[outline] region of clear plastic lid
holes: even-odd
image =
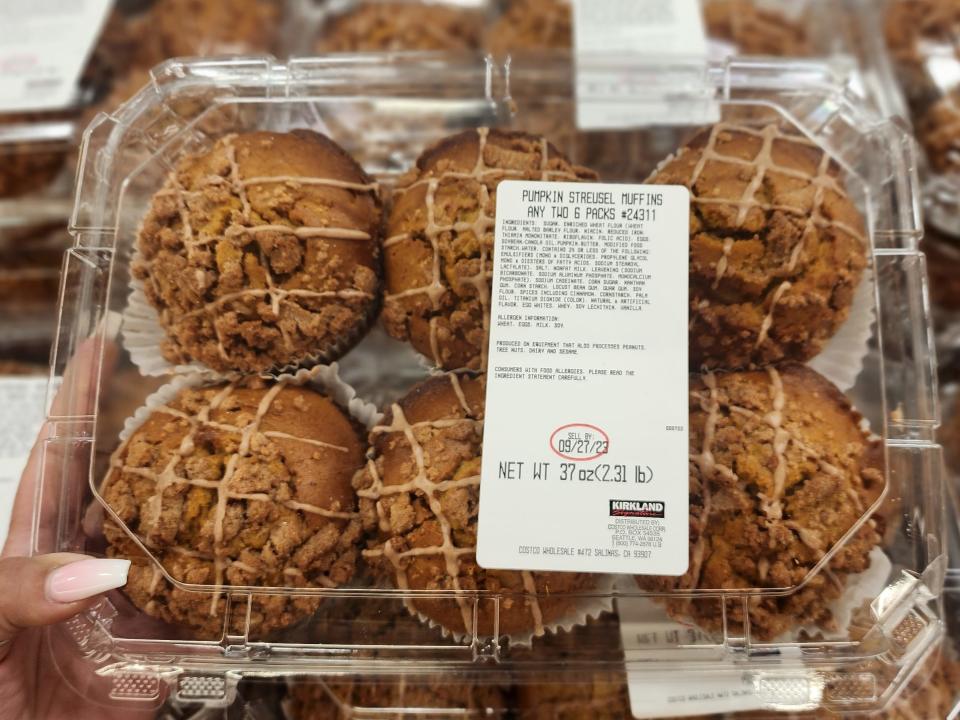
[[[877,709],[943,635],[942,592],[945,570],[936,394],[911,138],[895,125],[865,110],[856,93],[814,61],[643,62],[618,68],[651,79],[642,102],[673,107],[673,123],[611,133],[577,131],[568,61],[500,64],[471,55],[309,57],[280,64],[268,58],[169,62],[154,72],[154,81],[114,114],[100,116],[85,134],[54,363],[50,417],[57,431],[47,443],[34,542],[35,551],[124,552],[136,558],[139,581],[50,633],[75,673],[97,672],[89,692],[121,702],[156,704],[166,694],[216,705],[228,703],[241,676],[355,674],[428,678],[449,672],[484,685],[503,675],[520,684],[590,672],[746,673],[768,707],[808,707],[815,697],[835,711]],[[147,373],[130,341],[131,268],[144,215],[182,158],[224,146],[223,136],[255,130],[281,132],[301,128],[326,133],[387,190],[399,184],[425,147],[459,131],[467,149],[503,130],[546,136],[574,162],[595,167],[606,182],[644,182],[653,171],[678,172],[663,161],[688,143],[709,164],[783,176],[846,195],[864,227],[858,232],[816,192],[811,223],[862,241],[863,267],[846,319],[809,367],[692,378],[691,422],[704,436],[711,417],[749,416],[762,434],[768,408],[745,414],[735,398],[741,387],[784,388],[788,403],[831,418],[859,451],[860,481],[820,455],[812,473],[847,495],[828,537],[807,533],[799,516],[792,519],[797,561],[789,573],[755,563],[756,581],[679,583],[586,574],[551,592],[517,573],[470,588],[400,582],[398,575],[371,573],[366,562],[379,556],[375,538],[350,579],[302,582],[293,567],[279,584],[248,584],[250,564],[236,554],[214,574],[202,546],[165,547],[104,494],[104,479],[117,458],[131,466],[129,439],[152,411],[177,418],[192,413],[175,391],[230,397],[218,381],[194,377],[150,395],[171,378]],[[411,349],[375,330],[338,362],[352,390],[324,374],[324,388],[354,422],[378,426],[371,407],[414,412],[409,389],[423,380],[456,399],[456,381],[435,377]],[[639,601],[665,630],[682,621],[698,630],[682,637],[663,631],[641,647],[608,642],[620,629],[615,610]],[[196,484],[180,517],[206,512],[219,486],[213,478]],[[723,125],[707,130],[682,114],[705,103],[716,105]],[[292,498],[284,507],[334,524],[352,519]],[[691,520],[712,518],[703,499],[706,483],[691,489]],[[222,517],[265,498],[253,491],[223,503]],[[578,643],[558,650],[554,629],[577,626]],[[241,420],[210,410],[205,416],[229,434]],[[797,211],[751,197],[760,214]],[[470,380],[461,387],[463,408],[476,402]],[[795,439],[790,464],[806,456],[804,441]],[[508,630],[519,610],[531,627]],[[717,200],[696,183],[703,208]],[[192,581],[183,569],[205,565]],[[616,69],[618,60],[597,58],[597,63]],[[92,405],[88,387],[100,388]]]

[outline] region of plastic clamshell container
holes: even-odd
[[[517,598],[506,592],[405,591],[360,585],[334,589],[244,588],[175,584],[184,592],[222,593],[227,605],[222,635],[201,640],[143,615],[118,591],[50,633],[65,674],[82,673],[87,691],[105,701],[155,707],[165,696],[217,706],[229,704],[242,677],[349,674],[427,677],[446,672],[481,682],[504,674],[520,682],[549,674],[559,682],[586,671],[728,673],[732,664],[752,682],[769,708],[808,708],[816,699],[837,712],[880,708],[904,686],[917,663],[942,639],[945,628],[941,600],[946,567],[935,367],[928,312],[912,139],[897,126],[865,110],[856,92],[821,63],[760,60],[638,62],[597,58],[595,66],[650,77],[644,101],[684,108],[715,103],[724,118],[760,110],[783,120],[825,150],[844,168],[847,187],[868,222],[876,317],[863,366],[847,395],[883,442],[886,465],[886,500],[895,500],[881,545],[892,566],[882,588],[869,603],[867,628],[855,638],[844,630],[812,636],[798,631],[763,643],[732,621],[688,644],[668,644],[626,652],[586,630],[583,641],[560,656],[546,642],[526,649],[495,635],[446,638],[403,610],[403,599],[429,597],[491,611]],[[546,132],[545,125],[568,130],[549,135],[574,158],[585,152],[621,156],[604,171],[605,182],[642,182],[658,163],[698,129],[674,112],[675,123],[621,132],[576,132],[573,128],[574,99],[568,61],[502,64],[475,56],[413,54],[292,59],[283,65],[267,57],[165,63],[154,71],[154,81],[111,116],[101,115],[85,133],[72,226],[74,244],[66,256],[59,329],[54,355],[50,419],[55,430],[44,446],[45,462],[37,499],[33,550],[103,552],[96,530],[104,512],[95,496],[123,421],[156,387],[117,352],[116,325],[126,306],[136,231],[153,194],[182,154],[210,146],[216,136],[233,130],[310,128],[329,134],[385,184],[411,166],[423,147],[450,133],[483,125]],[[247,625],[252,596],[278,593],[325,598],[316,616],[273,635],[260,636]],[[373,370],[365,380],[381,405],[412,385],[414,378],[383,359],[390,346],[376,331],[339,363]],[[709,591],[722,619],[753,596],[785,595],[797,588]],[[650,595],[622,583],[603,598]],[[617,616],[609,613],[597,625],[609,631]]]

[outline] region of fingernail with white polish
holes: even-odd
[[[85,599],[126,584],[130,561],[123,559],[90,559],[79,561],[62,566],[51,572],[47,578],[45,592],[47,598],[54,602],[66,603]]]

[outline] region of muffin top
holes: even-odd
[[[503,179],[568,181],[595,180],[593,172],[573,165],[546,139],[518,132],[481,128],[450,136],[423,152],[414,169],[399,181],[389,219],[385,247],[386,294],[383,321],[391,336],[411,342],[415,349],[429,358],[436,366],[446,369],[486,369],[497,186]]]
[[[456,710],[458,715],[469,715],[464,711],[477,711],[478,715],[492,714],[498,718],[505,708],[502,690],[494,685],[471,684],[458,675],[444,675],[432,678],[358,679],[328,680],[312,682],[298,682],[290,688],[289,696],[290,716],[302,720],[346,720],[363,716],[366,709],[372,716],[380,717],[387,709],[404,709],[390,713],[390,717],[396,720],[425,717],[435,717],[438,710],[447,709]]]
[[[708,37],[733,42],[741,54],[798,57],[810,55],[811,51],[805,29],[800,23],[773,9],[760,7],[752,0],[708,0],[704,6],[704,18]]]
[[[470,50],[479,48],[482,18],[479,13],[464,8],[432,4],[401,2],[375,2],[360,4],[348,11],[333,18],[316,43],[317,52],[414,51]]]
[[[220,588],[228,585],[333,587],[351,579],[356,562],[359,527],[350,479],[363,462],[364,444],[357,427],[328,397],[308,388],[250,378],[241,382],[183,389],[167,405],[157,406],[114,454],[100,494],[125,527],[164,562],[166,571],[180,581]],[[201,627],[217,610],[218,596],[205,598],[206,608],[184,608],[179,621]],[[129,537],[109,518],[105,530],[108,541],[117,548],[128,548]]]
[[[552,573],[491,570],[479,567],[475,561],[483,424],[485,379],[449,374],[435,376],[417,386],[387,411],[383,424],[373,429],[366,468],[354,477],[364,527],[371,535],[370,549],[364,551],[364,558],[402,589],[427,590],[489,590],[510,595],[501,601],[498,617],[489,602],[478,603],[476,634],[489,637],[496,630],[505,635],[542,635],[548,625],[570,612],[573,599],[562,594],[587,590],[595,584],[592,576],[573,573]],[[406,601],[409,610],[457,634],[474,632],[474,601],[460,595],[448,598],[425,598]]]
[[[689,407],[690,427],[690,560],[687,572],[679,578],[637,576],[640,586],[652,590],[731,590],[739,588],[796,588],[829,551],[837,550],[830,562],[829,583],[820,572],[792,595],[755,597],[751,603],[750,631],[756,638],[769,639],[789,629],[815,621],[829,627],[828,602],[840,595],[839,579],[846,574],[860,572],[869,567],[868,552],[880,541],[873,520],[867,520],[854,535],[838,545],[855,526],[883,489],[882,448],[866,437],[847,399],[824,378],[802,364],[746,372],[710,373],[691,378]],[[668,606],[674,615],[691,615],[708,630],[720,628],[719,606],[715,600],[703,603],[671,602]]]
[[[570,0],[510,0],[506,10],[488,30],[486,43],[488,51],[498,54],[504,54],[512,51],[568,49],[572,46],[572,10]]]
[[[758,128],[721,123],[701,133],[654,172],[648,183],[685,185],[691,192],[690,246],[690,368],[735,368],[788,360],[803,361],[815,356],[848,316],[854,293],[866,265],[867,242],[862,217],[844,189],[837,164],[816,145],[802,136],[785,133],[774,123]]]
[[[260,372],[322,358],[332,359],[365,327],[378,304],[380,210],[376,185],[341,148],[324,136],[304,129],[288,133],[254,132],[222,137],[207,151],[184,157],[155,196],[141,227],[133,269],[168,336],[162,352],[171,363],[199,361],[218,371]]]

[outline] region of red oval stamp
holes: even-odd
[[[561,426],[552,432],[549,441],[550,449],[555,454],[564,459],[577,462],[594,460],[606,454],[609,450],[609,437],[604,430],[596,426],[585,423],[572,423]]]

